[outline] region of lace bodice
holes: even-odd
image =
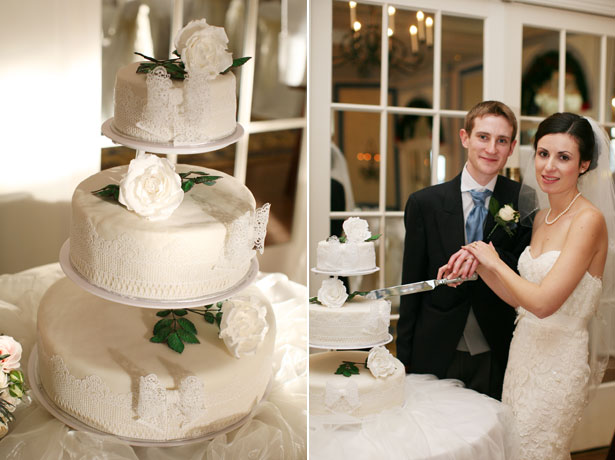
[[[549,321],[549,318],[558,319],[563,315],[576,317],[588,321],[595,312],[597,307],[602,288],[602,281],[586,272],[585,273],[577,286],[568,298],[556,312],[544,320]],[[540,283],[554,264],[560,255],[560,251],[547,251],[535,258],[532,256],[529,245],[523,252],[519,258],[518,267],[520,275],[524,278],[534,283]],[[523,308],[519,308],[519,314],[527,313]]]

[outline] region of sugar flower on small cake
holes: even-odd
[[[344,221],[343,225],[343,229],[346,236],[348,242],[353,243],[358,243],[363,242],[371,238],[371,233],[369,230],[367,221],[358,217],[350,217]]]
[[[343,282],[337,278],[328,278],[323,281],[317,295],[318,301],[323,305],[330,308],[340,308],[346,301],[348,297],[346,288]]]
[[[267,308],[263,305],[254,297],[244,299],[240,298],[236,298],[224,302],[221,309],[222,315],[219,338],[222,338],[228,350],[237,358],[244,356],[253,355],[262,343],[269,329],[266,318]]]
[[[119,202],[139,215],[153,221],[167,219],[182,202],[184,193],[181,186],[181,178],[175,171],[174,167],[167,159],[144,153],[131,161],[127,173],[120,182],[119,193]]]
[[[383,346],[379,346],[371,349],[368,355],[366,366],[376,378],[380,378],[385,377],[394,373],[396,369],[395,359],[387,349]]]
[[[189,75],[202,75],[209,79],[212,79],[233,65],[233,61],[232,54],[227,51],[228,38],[223,27],[217,27],[207,24],[205,19],[191,21],[182,29],[178,33],[175,40],[176,49],[182,60]]]
[[[0,371],[0,438],[8,432],[8,423],[14,420],[13,412],[24,396],[26,388],[23,372],[19,370],[22,351],[22,347],[12,336],[0,335],[0,362],[1,366]]]

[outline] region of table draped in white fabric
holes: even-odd
[[[416,460],[518,460],[518,436],[510,408],[491,398],[463,387],[462,383],[456,380],[438,380],[435,376],[412,374],[405,377],[405,406],[362,419],[359,423],[352,423],[332,425],[326,422],[336,418],[343,420],[338,416],[310,417],[310,430],[309,437],[311,460],[327,460],[346,459],[359,460],[368,459],[391,460],[395,459]]]
[[[306,287],[290,281],[285,275],[277,273],[267,274],[259,273],[255,283],[271,302],[276,317],[277,333],[274,356],[274,378],[268,398],[256,408],[247,422],[240,428],[212,439],[176,447],[134,447],[114,437],[73,430],[55,418],[34,400],[28,404],[20,404],[14,413],[16,420],[11,424],[9,434],[0,441],[0,457],[16,460],[75,458],[163,460],[161,459],[208,459],[225,460],[249,458],[268,459],[301,459],[307,456],[306,424],[307,390],[307,291]],[[64,275],[58,264],[51,264],[12,275],[0,275],[0,333],[12,336],[23,345],[23,353],[21,362],[22,370],[26,370],[31,351],[36,342],[36,323],[39,301],[48,287]]]

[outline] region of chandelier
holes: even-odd
[[[416,12],[416,22],[404,27],[410,37],[409,44],[407,36],[399,39],[401,32],[396,30],[396,9],[392,6],[388,7],[389,24],[387,33],[388,37],[388,60],[390,69],[408,75],[416,71],[423,63],[427,54],[433,47],[433,36],[434,22],[432,17],[426,15],[421,11]],[[350,65],[356,66],[359,76],[368,77],[374,69],[379,69],[381,61],[381,31],[380,22],[378,18],[378,24],[372,23],[366,25],[357,19],[357,5],[355,1],[349,1],[350,29],[343,37],[333,55],[333,66]]]

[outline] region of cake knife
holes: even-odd
[[[441,279],[439,280],[435,279],[396,286],[369,291],[366,298],[371,300],[394,296],[418,293],[432,290],[441,285],[446,285],[468,281],[477,280],[478,276],[475,272],[471,277],[465,278]]]

